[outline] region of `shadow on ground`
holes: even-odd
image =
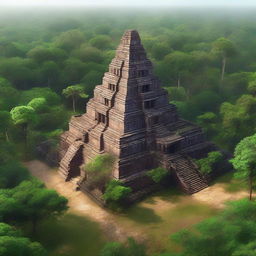
[[[104,244],[105,240],[100,229],[99,224],[88,219],[87,218],[69,214],[57,219],[53,219],[40,223],[37,234],[34,240],[41,242],[44,247],[49,250],[49,256],[93,256],[98,255]]]
[[[125,215],[129,217],[128,218],[138,223],[145,224],[158,223],[162,222],[162,218],[159,216],[155,214],[154,210],[149,208],[138,205],[130,208]]]

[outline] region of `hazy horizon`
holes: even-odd
[[[62,6],[90,6],[94,7],[107,6],[141,6],[148,7],[152,6],[156,7],[162,7],[167,6],[174,7],[181,6],[199,7],[224,6],[231,7],[256,6],[256,0],[208,0],[207,2],[204,0],[150,0],[152,1],[144,0],[132,0],[128,1],[108,0],[0,0],[0,5],[3,6],[57,6],[55,5]]]

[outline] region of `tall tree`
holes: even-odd
[[[29,174],[28,170],[24,167],[18,162],[13,160],[11,162],[10,159],[7,163],[3,164],[0,165],[0,189],[7,188],[12,188],[18,185],[19,185],[19,183],[30,177]]]
[[[47,219],[47,218],[60,215],[67,210],[67,199],[59,195],[53,190],[46,189],[42,183],[36,180],[30,180],[28,181],[24,181],[14,188],[9,190],[0,190],[0,219],[7,221],[31,221],[32,225],[32,232],[36,233],[37,224],[39,220]]]
[[[11,117],[15,125],[20,125],[22,128],[24,132],[25,136],[25,140],[27,143],[27,138],[28,126],[29,124],[35,121],[35,111],[32,107],[28,106],[18,106],[14,108],[10,111]]]
[[[213,43],[213,51],[217,52],[222,58],[221,78],[221,81],[225,80],[224,79],[226,68],[227,59],[235,55],[236,53],[235,47],[233,43],[229,40],[223,37],[218,39]]]
[[[37,113],[46,112],[44,111],[48,110],[48,105],[46,99],[42,97],[38,98],[35,98],[30,101],[27,106],[32,107],[35,111]]]
[[[165,73],[165,77],[166,75],[170,77],[170,73],[175,81],[176,79],[177,87],[181,87],[182,78],[191,71],[195,64],[193,56],[191,54],[179,51],[175,51],[171,53],[165,56],[165,57],[161,63],[160,68]]]
[[[0,126],[0,132],[5,136],[7,143],[9,140],[8,130],[11,124],[11,117],[9,112],[7,111],[0,111],[0,121],[1,119]]]
[[[69,86],[65,89],[63,89],[62,93],[65,97],[70,98],[72,98],[72,103],[74,113],[76,110],[76,100],[79,98],[88,98],[88,96],[89,95],[85,94],[84,89],[82,85],[76,84],[78,85],[73,85]]]
[[[252,200],[253,184],[254,179],[255,181],[256,175],[256,134],[252,135],[254,136],[247,137],[242,140],[235,148],[234,157],[231,161],[231,162],[236,170],[236,177],[243,179],[247,179],[248,180],[249,188],[249,199]]]
[[[21,236],[21,233],[14,228],[4,223],[0,223],[0,255],[3,256],[45,256],[47,255],[46,251],[40,244],[36,242],[32,242],[27,238]]]
[[[171,236],[180,246],[182,250],[177,256],[228,256],[232,256],[236,255],[243,256],[243,254],[235,254],[239,248],[250,243],[255,241],[256,223],[255,225],[256,215],[256,203],[245,199],[239,201],[231,202],[224,210],[214,217],[203,221],[197,224],[191,229],[185,229]]]

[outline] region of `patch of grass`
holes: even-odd
[[[182,197],[187,196],[187,195],[183,193],[183,192],[180,188],[176,187],[178,188],[173,187],[169,187],[154,194],[154,196],[160,197],[163,200],[167,201],[178,202]]]
[[[156,214],[155,214],[154,210],[153,210],[149,208],[138,205],[133,207],[132,207],[127,211],[126,216],[130,219],[140,224],[161,223],[159,222],[162,222],[162,218]]]
[[[224,185],[224,189],[228,192],[238,192],[243,190],[247,190],[248,189],[248,185],[246,181],[234,178],[234,172],[230,172],[218,178],[214,181],[214,184],[219,183],[223,184]]]
[[[151,244],[153,240],[153,245],[149,244],[150,253],[154,253],[158,251],[165,251],[163,250],[172,251],[179,251],[179,246],[175,243],[170,240],[170,235],[184,228],[188,228],[201,221],[208,218],[213,216],[217,213],[216,209],[204,204],[198,203],[198,202],[188,198],[184,198],[173,208],[165,211],[160,214],[163,220],[163,224],[153,228],[149,233],[151,237]]]
[[[167,250],[170,251],[179,249],[176,244],[170,241],[170,235],[184,228],[190,227],[195,224],[203,220],[216,214],[217,210],[209,205],[201,203],[189,196],[183,194],[174,189],[168,189],[168,190],[157,192],[149,198],[132,207],[124,214],[115,216],[116,222],[120,225],[125,226],[130,230],[144,234],[146,239],[145,243],[148,249],[149,255]]]
[[[53,219],[40,223],[36,237],[34,239],[42,243],[42,244],[49,252],[49,256],[94,256],[98,255],[104,244],[106,242],[103,236],[98,224],[84,217],[80,217],[75,215],[68,214],[56,220]]]

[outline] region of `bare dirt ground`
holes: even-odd
[[[140,241],[146,240],[146,235],[140,227],[137,227],[136,223],[128,223],[117,221],[119,216],[99,206],[86,195],[79,191],[74,191],[74,184],[70,182],[66,182],[60,177],[56,171],[42,162],[37,160],[33,160],[25,164],[33,176],[34,176],[44,182],[47,188],[55,189],[60,194],[66,197],[69,202],[69,212],[80,216],[84,216],[99,223],[105,235],[112,240],[124,241],[126,238],[131,236]],[[205,204],[218,209],[224,207],[226,201],[236,200],[247,196],[247,191],[231,192],[227,192],[223,183],[218,183],[198,193],[191,196],[192,198],[184,196],[186,201],[197,201],[201,204]],[[155,196],[153,199],[154,203],[143,202],[139,204],[139,206],[153,210],[155,214],[159,214],[164,211],[174,209],[179,202],[171,200],[164,200],[163,198]]]
[[[90,198],[86,195],[80,191],[76,191],[73,183],[69,182],[65,182],[57,172],[42,162],[37,160],[33,160],[25,164],[28,169],[32,175],[36,177],[40,180],[44,182],[47,188],[54,189],[60,194],[68,199],[69,212],[80,216],[84,216],[88,217],[97,222],[101,225],[102,229],[105,234],[110,239],[122,241],[126,240],[127,236],[132,236],[141,240],[143,235],[123,228],[117,225],[114,220],[114,215],[110,212],[104,209],[99,206]]]
[[[226,202],[230,201],[237,200],[247,197],[248,197],[248,192],[246,191],[228,192],[225,189],[223,184],[221,183],[217,183],[191,196],[197,200],[211,205],[217,208],[222,208],[224,207]]]

